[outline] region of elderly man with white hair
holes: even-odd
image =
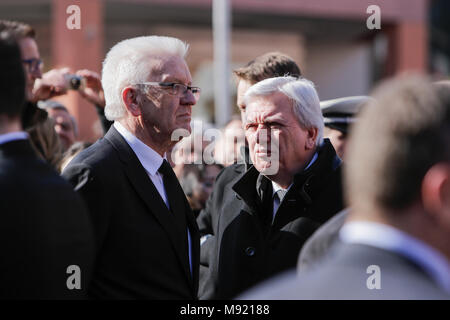
[[[177,38],[150,36],[125,40],[117,44],[109,51],[103,64],[102,81],[106,101],[105,116],[115,122],[104,138],[82,152],[66,167],[63,174],[83,197],[88,205],[95,232],[97,253],[94,276],[89,289],[90,297],[104,299],[196,299],[198,288],[199,256],[199,232],[192,212],[175,175],[166,158],[166,152],[178,142],[170,139],[174,130],[179,129],[190,132],[191,111],[199,96],[200,88],[191,86],[192,78],[185,59],[188,46]]]
[[[278,77],[264,80],[250,87],[244,98],[246,106],[245,132],[253,165],[237,179],[232,187],[224,191],[222,208],[218,213],[214,233],[216,240],[210,261],[208,281],[214,288],[214,298],[223,299],[234,297],[247,288],[279,272],[295,267],[300,249],[306,240],[318,227],[343,208],[341,181],[341,162],[328,139],[323,139],[323,122],[319,99],[313,85],[309,80],[292,77]]]

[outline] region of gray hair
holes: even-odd
[[[313,128],[317,128],[318,132],[316,141],[316,145],[322,144],[324,127],[322,114],[320,106],[320,100],[312,82],[306,79],[289,76],[284,77],[269,78],[259,82],[249,88],[244,97],[245,104],[248,105],[250,98],[258,96],[265,96],[280,92],[286,95],[293,103],[293,110],[302,128],[306,129]]]
[[[105,115],[107,119],[113,121],[121,118],[125,116],[125,106],[123,105],[121,93],[123,89],[127,86],[147,81],[150,70],[151,57],[166,56],[178,56],[184,59],[188,49],[188,45],[180,40],[176,38],[160,36],[143,36],[121,41],[111,48],[106,57],[103,63],[102,80],[106,104],[105,109]]]

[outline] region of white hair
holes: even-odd
[[[106,104],[105,109],[105,115],[107,119],[112,121],[121,118],[125,116],[125,107],[123,104],[121,94],[124,87],[147,81],[150,71],[150,66],[152,62],[151,57],[156,57],[161,55],[168,56],[178,56],[184,59],[188,50],[189,45],[176,38],[160,36],[143,36],[121,41],[112,47],[109,51],[103,63],[102,76],[102,84],[104,92]]]
[[[270,78],[261,81],[255,84],[248,89],[244,97],[245,104],[248,105],[249,101],[252,97],[265,96],[280,92],[286,95],[293,103],[293,110],[302,128],[306,129],[313,128],[317,128],[318,134],[315,142],[317,146],[322,143],[324,126],[323,122],[323,118],[320,106],[320,100],[312,82],[306,79],[289,76]]]

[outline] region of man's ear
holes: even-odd
[[[316,144],[316,140],[318,135],[318,129],[316,128],[311,128],[307,129],[306,148],[308,150],[315,148]]]
[[[422,181],[421,191],[423,206],[427,213],[432,215],[440,224],[444,224],[450,231],[450,165],[445,163],[438,163],[430,168],[425,175]]]
[[[136,117],[141,115],[141,110],[140,106],[138,102],[137,90],[135,88],[131,87],[125,87],[122,91],[122,100],[124,104],[127,109],[132,115]]]

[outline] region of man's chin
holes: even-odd
[[[189,137],[191,134],[191,128],[190,123],[185,123],[187,124],[178,125],[176,129],[171,132],[171,140],[175,142],[176,143],[180,141],[184,138]]]
[[[191,120],[184,122],[179,125],[178,128],[181,129],[187,130],[190,134],[192,130],[191,128],[190,121]]]
[[[256,163],[254,165],[257,170],[262,174],[268,176],[274,175],[278,173],[279,168],[279,164],[278,161],[256,161]]]

